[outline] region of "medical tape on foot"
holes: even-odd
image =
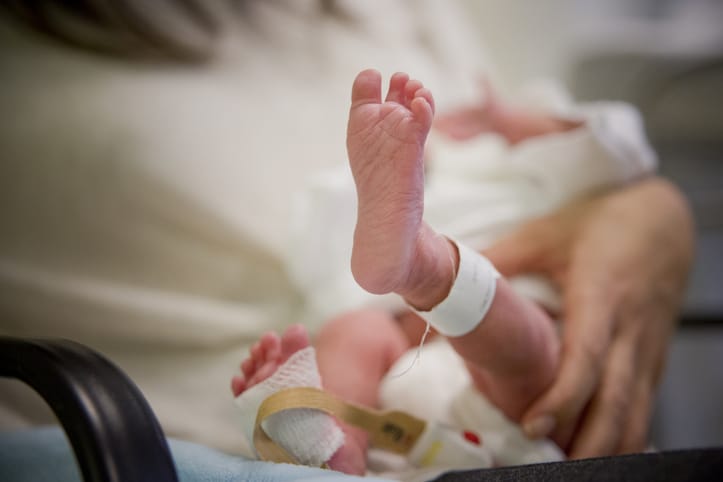
[[[447,297],[439,304],[428,311],[414,311],[421,317],[427,321],[441,334],[450,337],[456,337],[464,335],[470,332],[480,324],[486,315],[495,296],[497,279],[501,276],[489,260],[479,253],[459,243],[452,241],[456,245],[459,255],[459,265],[453,285]]]
[[[429,467],[433,466],[463,468],[479,468],[491,466],[492,460],[490,453],[481,443],[479,437],[472,432],[459,430],[437,422],[427,422],[404,412],[396,410],[382,411],[371,409],[343,401],[322,390],[309,387],[302,387],[283,390],[272,395],[260,405],[257,420],[257,429],[254,435],[255,445],[263,460],[295,463],[294,459],[271,440],[259,426],[268,418],[297,407],[312,408],[323,411],[349,424],[365,430],[369,435],[369,446],[409,457],[409,462],[418,467]]]
[[[331,416],[316,409],[302,408],[292,408],[267,417],[261,426],[268,437],[278,444],[301,464],[313,466],[322,466],[344,444],[344,435]],[[279,391],[295,387],[310,387],[321,388],[321,381],[313,347],[307,347],[291,355],[287,361],[280,366],[272,376],[245,391],[235,399],[234,403],[240,408],[242,429],[250,446],[254,446],[254,432],[259,407],[270,396]]]

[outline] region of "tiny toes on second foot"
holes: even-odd
[[[231,388],[233,396],[236,397],[240,395],[244,391],[246,386],[244,377],[238,376],[234,376],[231,381]]]

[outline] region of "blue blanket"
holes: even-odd
[[[310,482],[389,482],[388,479],[353,477],[333,471],[293,465],[254,461],[220,452],[197,444],[176,440],[168,440],[181,482],[285,482],[289,481]],[[0,482],[81,482],[82,478],[76,465],[72,450],[64,434],[59,428],[48,427],[17,431],[0,432]]]

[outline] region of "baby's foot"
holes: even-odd
[[[381,76],[376,70],[365,70],[357,76],[352,89],[352,102],[347,134],[347,147],[351,168],[356,184],[359,203],[352,258],[352,271],[358,283],[368,291],[379,294],[404,291],[415,261],[421,236],[424,231],[422,219],[423,210],[424,174],[423,154],[426,138],[432,124],[434,105],[431,92],[418,81],[409,79],[407,74],[397,73],[392,76],[385,102],[381,101]]]
[[[251,348],[249,357],[241,363],[241,369],[242,375],[232,377],[231,386],[234,397],[238,397],[243,392],[267,379],[292,355],[298,351],[310,345],[309,337],[304,327],[300,325],[293,325],[285,331],[281,337],[276,332],[266,332]]]
[[[310,346],[309,336],[305,328],[301,325],[292,325],[280,336],[274,332],[265,333],[251,348],[250,356],[241,363],[241,369],[242,375],[234,376],[231,381],[231,387],[234,397],[237,397],[247,390],[267,379],[296,352]],[[344,445],[338,449],[327,463],[330,468],[346,473],[359,475],[364,473],[365,467],[365,450],[358,442],[356,437],[346,436]],[[341,428],[346,431],[346,427],[340,424]]]
[[[454,280],[459,254],[455,245],[435,232],[423,221],[424,171],[423,158],[424,144],[433,119],[433,100],[430,92],[405,74],[397,73],[391,79],[386,101],[382,102],[380,74],[374,70],[359,73],[354,83],[347,137],[348,155],[358,194],[358,215],[352,254],[352,270],[357,283],[368,291],[379,294],[395,292],[420,311],[429,310],[446,298]],[[556,335],[552,323],[535,305],[519,298],[503,279],[497,283],[495,297],[482,325],[465,335],[451,338],[452,345],[467,363],[476,386],[484,392],[512,418],[519,418],[526,407],[550,382],[556,371],[557,349]]]

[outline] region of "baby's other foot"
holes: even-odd
[[[423,222],[424,168],[423,159],[424,145],[433,120],[434,104],[431,92],[416,80],[410,80],[406,73],[397,73],[392,76],[385,102],[381,101],[381,75],[375,70],[365,70],[357,76],[352,89],[352,100],[347,135],[347,147],[352,173],[356,183],[358,198],[358,215],[352,255],[352,271],[357,282],[366,290],[375,293],[402,292],[406,288],[424,236]]]
[[[241,369],[242,375],[234,376],[231,382],[231,387],[234,397],[238,397],[245,391],[267,379],[296,352],[310,346],[309,336],[305,328],[301,325],[292,325],[280,336],[274,332],[267,332],[252,346],[249,357],[241,363]],[[364,475],[366,462],[365,444],[359,441],[358,436],[349,436],[350,427],[340,424],[341,428],[347,433],[344,444],[334,453],[327,463],[332,469],[349,474]]]
[[[234,397],[238,397],[243,392],[269,378],[292,355],[298,351],[310,345],[308,334],[302,325],[292,325],[280,336],[274,332],[267,332],[252,346],[249,357],[243,360],[241,367],[242,375],[233,376],[231,383],[231,387]]]

